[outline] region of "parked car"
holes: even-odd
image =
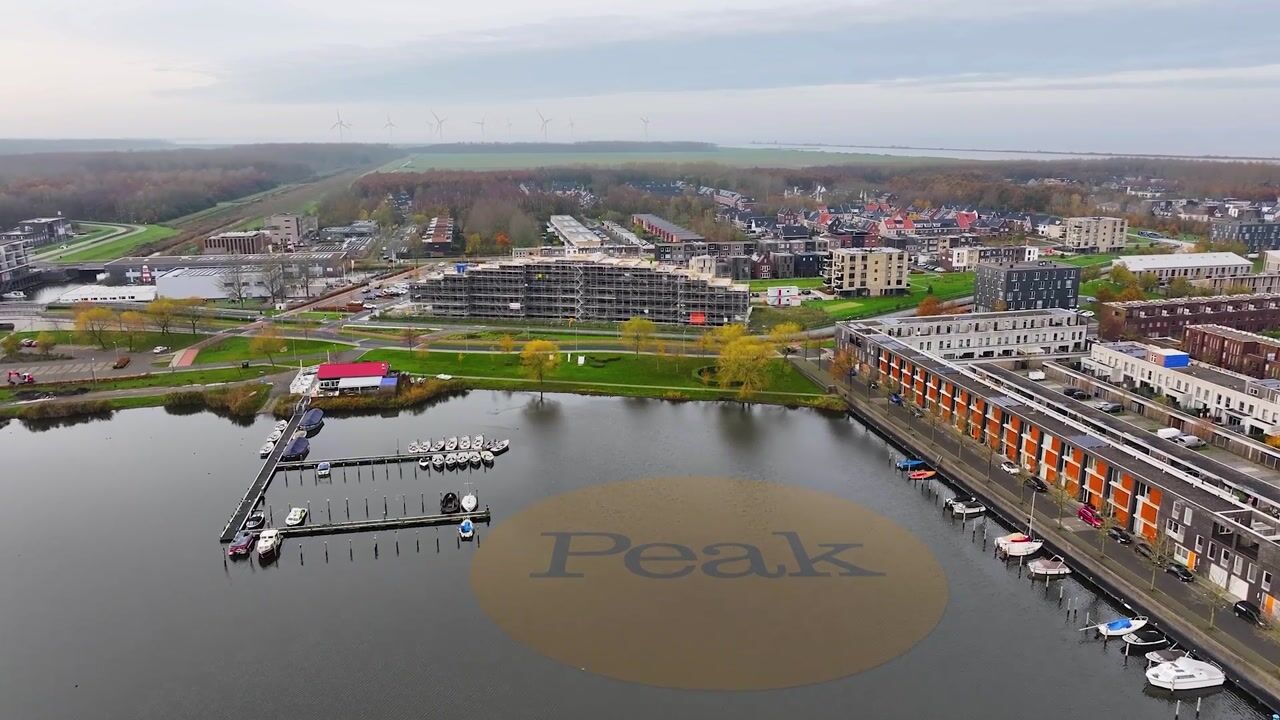
[[[1090,310],[1083,310],[1078,313],[1081,317],[1091,318],[1096,316],[1095,312]]]
[[[1175,439],[1175,441],[1189,448],[1197,448],[1205,446],[1207,443],[1202,439],[1195,435],[1185,434],[1187,435],[1182,435]]]
[[[1150,545],[1143,541],[1139,541],[1135,543],[1133,548],[1135,553],[1149,560],[1154,560],[1156,555]]]
[[[1091,396],[1089,393],[1079,388],[1070,387],[1063,390],[1063,394],[1074,399],[1087,399]]]
[[[1034,370],[1027,373],[1028,380],[1036,381],[1038,382],[1046,379],[1046,373],[1042,371],[1038,370]]]
[[[1020,467],[1014,462],[1007,460],[1001,463],[1001,470],[1012,475],[1018,475],[1021,471]]]
[[[120,369],[128,366],[131,360],[130,356],[119,356],[113,364],[113,368]]]
[[[248,516],[243,527],[251,530],[260,529],[265,525],[266,519],[265,514],[261,512],[254,512]]]
[[[170,348],[167,346],[155,346],[152,352],[157,355],[169,352]]]
[[[1102,516],[1092,506],[1084,505],[1079,508],[1077,515],[1078,518],[1094,528],[1100,528],[1103,524]]]
[[[251,553],[256,541],[254,534],[246,530],[242,530],[237,534],[228,547],[227,554],[232,557],[249,555]]]
[[[20,346],[25,348],[29,348],[36,347],[37,343],[36,339],[30,338],[23,338],[20,342]]]
[[[1266,623],[1261,610],[1256,604],[1248,601],[1238,601],[1233,607],[1233,613],[1247,622],[1258,627],[1265,627]]]
[[[1100,401],[1094,406],[1099,410],[1111,414],[1116,414],[1123,411],[1123,406],[1118,403],[1106,401]]]
[[[1170,562],[1166,564],[1165,572],[1174,575],[1178,580],[1188,583],[1195,581],[1195,575],[1184,565],[1178,562]]]
[[[1125,529],[1118,527],[1113,527],[1108,530],[1107,535],[1118,543],[1125,545],[1132,544],[1133,542],[1133,536]]]
[[[376,310],[378,305],[366,302],[361,305],[364,310]]]
[[[1036,477],[1028,477],[1023,484],[1026,487],[1038,493],[1044,493],[1048,492],[1048,486],[1040,479]]]

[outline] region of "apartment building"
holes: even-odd
[[[1280,293],[1280,272],[1275,273],[1253,274],[1206,278],[1191,281],[1193,287],[1209,289],[1215,294],[1228,294],[1246,292],[1251,294],[1268,293]]]
[[[1260,379],[1268,378],[1280,379],[1280,340],[1219,325],[1192,325],[1185,328],[1181,347],[1195,360],[1229,371]]]
[[[269,232],[264,230],[256,231],[236,231],[219,233],[205,238],[202,242],[202,253],[207,254],[257,254],[267,252],[271,245]]]
[[[909,272],[908,254],[903,251],[893,248],[841,248],[832,250],[827,260],[826,273],[827,283],[839,296],[874,296],[906,293],[909,288],[908,276]]]
[[[15,286],[30,273],[30,243],[26,240],[0,241],[0,291],[8,291],[11,287]]]
[[[686,266],[692,258],[709,253],[706,239],[699,234],[653,214],[636,214],[632,216],[632,224],[654,237],[654,259],[661,263]]]
[[[1263,274],[1280,274],[1280,250],[1271,250],[1263,253],[1264,267]]]
[[[1081,403],[1051,392],[994,362],[960,364],[942,359],[876,331],[850,333],[841,339],[841,348],[855,355],[857,380],[897,387],[905,403],[920,408],[941,427],[962,433],[1051,486],[1063,488],[1073,498],[1113,517],[1119,525],[1152,544],[1167,537],[1173,557],[1238,599],[1254,601],[1271,616],[1280,608],[1273,585],[1280,570],[1280,490],[1270,483]]]
[[[1077,307],[1080,281],[1080,268],[1074,266],[1043,260],[1032,262],[1002,263],[978,263],[975,272],[974,309],[979,312]]]
[[[1186,325],[1213,324],[1251,332],[1257,332],[1280,327],[1280,294],[1241,295],[1129,301],[1100,304],[1098,312],[1101,333],[1104,339],[1160,337],[1181,338]]]
[[[913,317],[878,318],[837,323],[836,333],[838,345],[848,344],[845,338],[854,333],[877,332],[900,341],[908,346],[931,353],[944,360],[962,362],[995,358],[1065,356],[1082,354],[1086,351],[1089,326],[1088,320],[1071,310],[1053,308],[1038,310]]]
[[[1280,249],[1280,222],[1249,222],[1226,218],[1210,220],[1210,239],[1215,242],[1242,242],[1250,253]]]
[[[1124,256],[1117,258],[1113,263],[1113,267],[1123,267],[1138,275],[1152,273],[1157,277],[1161,285],[1167,285],[1173,280],[1179,278],[1191,281],[1204,279],[1229,278],[1250,274],[1252,270],[1252,263],[1239,255],[1227,252],[1209,252],[1207,253],[1177,253],[1173,254]]]
[[[583,252],[596,252],[603,243],[602,239],[571,215],[554,215],[549,218],[548,229],[556,235],[565,245],[567,254],[573,254]]]
[[[992,247],[976,245],[947,247],[938,252],[939,264],[948,271],[970,271],[980,263],[992,263],[1003,264],[1037,262],[1040,257],[1040,248],[1033,246],[1006,246]]]
[[[721,325],[748,320],[750,292],[747,285],[712,276],[707,270],[714,266],[714,259],[707,257],[698,270],[660,266],[641,259],[577,255],[559,258],[522,258],[474,265],[460,264],[410,284],[410,300],[430,307],[427,312],[434,316],[551,319],[573,319],[587,321],[620,321],[641,315],[657,322],[699,325]]]
[[[422,231],[423,242],[428,255],[438,257],[450,254],[454,237],[454,220],[448,216],[436,216],[431,219],[428,224]]]
[[[282,213],[269,216],[265,219],[263,229],[268,233],[268,240],[272,246],[278,250],[293,249],[301,245],[315,235],[318,230],[317,217],[309,215],[301,215],[289,213]]]
[[[34,218],[21,221],[11,230],[5,234],[4,240],[26,240],[32,248],[68,242],[75,237],[72,222],[67,218],[58,216],[56,217]]]
[[[1128,220],[1120,218],[1096,216],[1094,217],[1073,217],[1064,219],[1061,237],[1062,245],[1077,252],[1113,252],[1125,247],[1128,226]]]
[[[1109,382],[1135,389],[1144,388],[1169,397],[1184,411],[1204,415],[1215,423],[1236,428],[1243,433],[1253,435],[1280,434],[1280,380],[1252,378],[1199,363],[1182,365],[1168,363],[1172,350],[1136,342],[1122,341],[1092,345],[1089,355],[1081,360],[1082,370]]]

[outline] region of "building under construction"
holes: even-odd
[[[689,269],[661,267],[640,259],[581,255],[569,257],[528,257],[474,265],[460,264],[410,285],[410,299],[427,307],[425,311],[434,316],[558,320],[570,318],[583,321],[622,321],[639,315],[660,323],[720,325],[746,321],[749,313],[749,286]]]

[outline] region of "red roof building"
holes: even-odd
[[[338,380],[346,378],[357,378],[380,377],[388,375],[390,371],[389,362],[369,362],[339,363],[325,363],[320,365],[317,372],[317,379],[322,381],[329,380]]]

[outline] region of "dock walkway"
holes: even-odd
[[[284,537],[297,537],[383,530],[393,530],[416,527],[425,527],[460,524],[464,520],[470,519],[474,523],[489,523],[491,518],[490,509],[485,509],[467,513],[421,515],[358,521],[351,521],[277,528]]]
[[[277,470],[282,454],[289,444],[288,440],[296,431],[302,416],[308,407],[304,397],[297,405],[282,436],[264,462],[260,470],[242,497],[221,533],[220,539],[221,543],[229,543],[242,528],[247,517],[260,502]]]

